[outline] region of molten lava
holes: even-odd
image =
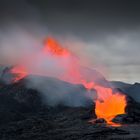
[[[93,87],[96,89],[98,95],[98,99],[96,101],[96,107],[95,111],[98,118],[103,118],[108,122],[106,123],[110,123],[115,116],[121,114],[125,114],[126,100],[125,95],[122,94],[118,92],[114,93],[113,94],[113,90],[110,88],[106,88],[98,86]]]
[[[48,53],[49,52],[54,55],[59,56],[68,56],[69,55],[69,51],[64,48],[62,48],[60,44],[54,39],[50,37],[47,37],[49,38],[45,39],[44,44],[45,46],[43,51]]]
[[[16,66],[12,68],[10,72],[15,75],[13,82],[17,82],[22,79],[28,75],[28,73],[25,67],[21,66]]]
[[[126,102],[125,95],[122,94],[118,92],[113,92],[113,89],[108,87],[107,88],[100,85],[95,84],[95,82],[94,81],[86,82],[88,81],[87,77],[84,77],[81,73],[80,71],[81,67],[74,58],[74,57],[71,52],[70,52],[66,49],[61,47],[61,45],[54,39],[50,37],[49,37],[45,40],[44,45],[45,45],[43,49],[42,54],[46,53],[44,54],[48,55],[49,54],[53,57],[61,57],[60,61],[63,59],[69,58],[71,61],[69,61],[69,64],[65,66],[67,71],[60,77],[56,77],[56,78],[76,84],[83,84],[88,90],[95,89],[97,92],[97,96],[98,96],[95,102],[96,102],[96,106],[95,111],[98,119],[99,118],[104,118],[109,124],[111,121],[116,115],[125,113]],[[21,79],[28,75],[27,69],[26,67],[16,66],[11,71],[12,73],[17,74],[15,81],[16,82]],[[60,62],[59,64],[61,68],[63,64],[63,63]],[[31,71],[30,75],[31,74],[33,74]],[[34,73],[34,74],[38,74],[39,73]],[[92,76],[91,74],[90,77]]]
[[[97,118],[104,118],[107,122],[108,124],[112,122],[110,121],[117,115],[121,114],[125,114],[126,100],[126,99],[125,95],[122,94],[116,91],[114,91],[114,93],[112,88],[108,88],[97,85],[92,82],[87,83],[87,82],[83,80],[83,82],[82,80],[84,86],[89,90],[91,89],[95,89],[97,92],[97,96],[95,112],[97,116]]]

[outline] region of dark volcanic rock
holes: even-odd
[[[68,107],[61,104],[54,107],[43,104],[41,98],[40,93],[35,90],[31,89],[25,87],[22,80],[21,82],[10,85],[3,85],[0,89],[0,140],[85,140],[116,139],[122,139],[126,137],[129,138],[131,134],[126,128],[115,128],[104,125],[90,123],[90,120],[96,118],[95,111],[95,107],[94,102],[91,106],[85,107]],[[138,135],[131,138],[140,138]],[[128,109],[129,114],[134,113]],[[131,107],[133,103],[131,100]],[[101,121],[104,122],[104,120]]]
[[[20,120],[25,119],[25,114],[28,113],[34,113],[41,109],[43,107],[41,107],[42,105],[41,100],[38,93],[36,91],[28,89],[26,89],[22,83],[16,83],[18,84],[7,85],[3,85],[0,89],[0,124],[4,124],[12,121],[16,121]]]
[[[42,102],[42,98],[40,93],[37,91],[32,89],[26,88],[24,84],[24,80],[17,83],[8,85],[2,84],[0,85],[2,85],[0,89],[0,139],[14,140],[25,139],[52,139],[52,137],[57,138],[57,130],[61,131],[62,130],[76,125],[77,129],[81,127],[81,123],[84,123],[88,121],[88,119],[96,117],[94,111],[94,105],[92,102],[92,106],[87,108],[79,107],[68,107],[61,105],[60,105],[53,107],[47,105]]]
[[[140,83],[136,83],[131,86],[125,89],[124,92],[135,100],[135,101],[140,103]]]
[[[98,118],[100,119],[96,119],[92,122],[95,123],[99,124],[98,123],[100,124],[103,123],[107,123],[105,119],[103,118]]]
[[[118,115],[114,118],[113,119],[112,121],[116,123],[124,124],[133,123],[135,122],[133,121],[135,121],[133,117],[132,117],[127,114],[120,114],[122,115]]]
[[[126,112],[130,118],[133,118],[133,122],[140,122],[140,103],[136,102],[135,100],[130,97],[128,97],[127,102]]]
[[[125,109],[126,114],[121,114],[116,116],[112,121],[117,123],[126,124],[140,123],[140,103],[137,103],[134,99],[129,96],[127,96],[126,100],[127,98],[127,105]]]

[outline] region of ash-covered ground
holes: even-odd
[[[129,90],[128,97],[128,105],[126,109],[126,115],[121,115],[114,118],[114,122],[122,123],[122,125],[118,127],[113,126],[109,126],[104,123],[100,124],[94,124],[90,121],[96,118],[95,111],[95,105],[93,102],[85,107],[69,107],[62,104],[55,106],[51,106],[43,102],[41,94],[37,91],[26,87],[23,79],[20,82],[12,84],[6,85],[1,82],[0,93],[0,139],[3,140],[87,140],[104,139],[102,140],[109,139],[140,139],[140,123],[139,125],[140,119],[140,104],[133,99],[130,95],[132,94],[131,92],[135,91],[135,95],[136,93],[135,89],[140,88],[140,86],[138,83],[133,85],[126,85],[121,83],[121,87],[123,92]],[[75,92],[79,92],[79,89],[83,87],[74,88]],[[120,83],[113,82],[113,83],[120,87]]]

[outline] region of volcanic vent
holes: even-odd
[[[13,83],[16,83],[22,79],[30,75],[36,75],[46,77],[53,77],[69,83],[76,84],[80,84],[84,86],[87,91],[88,92],[84,95],[87,96],[95,102],[95,112],[97,116],[98,119],[102,118],[109,124],[111,124],[112,119],[116,116],[121,114],[125,114],[125,109],[127,104],[126,99],[126,95],[117,90],[113,89],[110,85],[110,84],[100,73],[95,70],[92,70],[88,68],[81,66],[77,57],[67,49],[62,47],[54,38],[50,37],[49,37],[45,39],[43,44],[44,46],[39,52],[39,54],[36,50],[32,55],[32,59],[28,58],[28,62],[27,63],[27,59],[20,60],[20,63],[15,66],[10,68],[9,71],[15,76],[11,79]],[[64,93],[67,94],[72,94],[68,92],[66,92]],[[33,83],[34,79],[29,81]],[[55,72],[55,68],[57,71],[59,72]],[[94,91],[94,95],[93,93],[92,91]],[[35,86],[37,86],[36,83]],[[79,98],[78,95],[77,98]]]

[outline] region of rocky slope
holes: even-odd
[[[95,111],[95,106],[93,102],[85,107],[77,107],[67,106],[60,104],[56,106],[52,106],[48,105],[42,101],[42,95],[38,91],[25,86],[24,80],[18,83],[7,85],[1,83],[0,94],[0,139],[3,140],[62,140],[78,140],[107,139],[140,139],[139,129],[140,125],[138,124],[140,115],[139,112],[140,105],[136,102],[133,99],[129,98],[129,108],[127,109],[128,115],[122,116],[117,116],[115,119],[116,123],[119,119],[119,122],[123,121],[123,123],[128,123],[123,125],[119,127],[115,127],[104,124],[94,124],[90,121],[96,118]],[[80,91],[78,84],[77,86],[73,86],[73,90],[76,92]]]

